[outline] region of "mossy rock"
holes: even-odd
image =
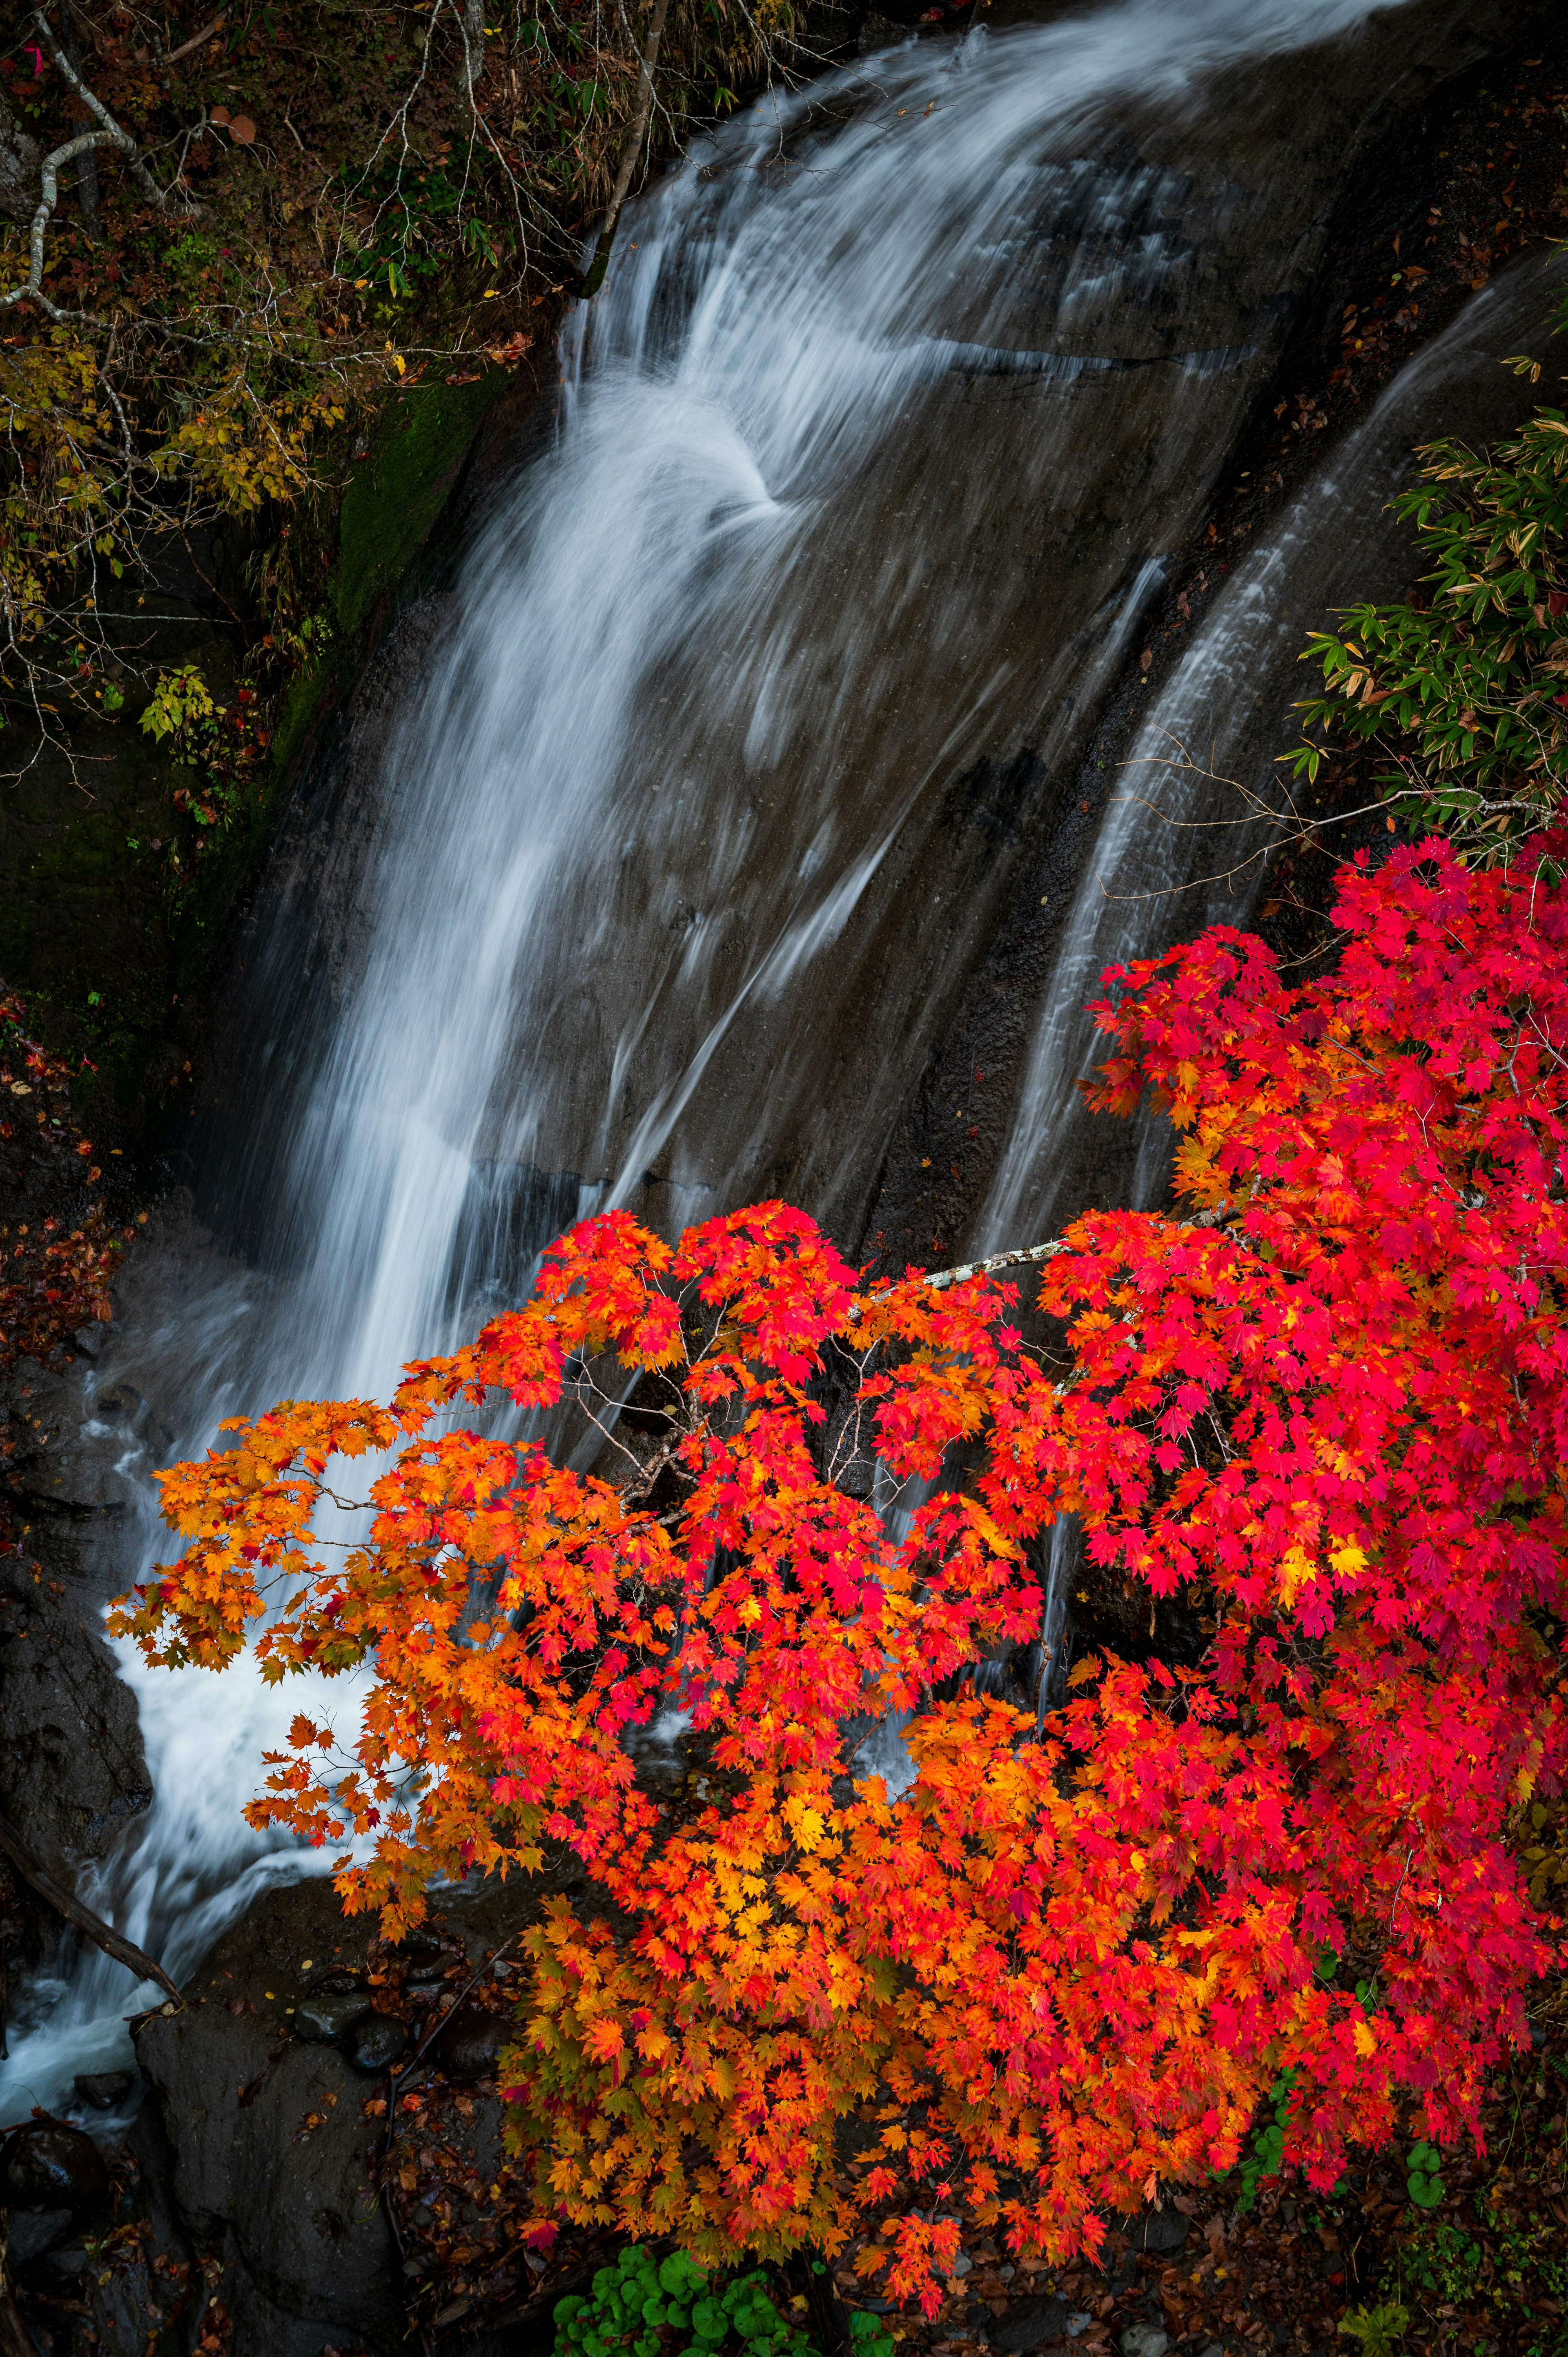
[[[392,592],[423,546],[453,488],[470,446],[489,408],[510,380],[505,370],[489,369],[473,382],[454,385],[421,382],[400,392],[387,405],[369,446],[360,446],[341,503],[336,617],[341,637],[351,640],[371,615],[377,601]]]

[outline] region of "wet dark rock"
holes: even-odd
[[[380,2074],[403,2059],[409,2046],[408,2026],[396,2017],[371,2010],[353,2024],[343,2041],[343,2051],[351,2067],[365,2074]]]
[[[342,1993],[314,1991],[298,1998],[292,2022],[297,2038],[309,2042],[335,2043],[371,2011],[371,1992],[361,1984]]]
[[[1112,2231],[1126,2236],[1134,2250],[1158,2254],[1171,2254],[1183,2248],[1187,2238],[1190,2223],[1185,2215],[1173,2208],[1166,2207],[1111,2218],[1110,2224]]]
[[[80,2210],[105,2199],[110,2190],[108,2171],[93,2140],[80,2129],[50,2124],[26,2127],[11,2138],[0,2161],[0,2204],[15,2209],[33,2211]]]
[[[326,2343],[390,2357],[405,2352],[403,2276],[370,2169],[383,2123],[360,2108],[375,2084],[354,2072],[338,2045],[289,2038],[265,1996],[296,1987],[302,1972],[362,1976],[371,1922],[347,1920],[327,1878],[266,1893],[220,1942],[189,1988],[182,2013],[151,2015],[134,2034],[149,2095],[130,2133],[145,2182],[158,2184],[183,2249],[217,2255],[231,2272],[221,2297],[236,2322],[231,2357],[318,2357]],[[503,1943],[535,1916],[545,1890],[574,1887],[581,1873],[574,1859],[553,1875],[444,1894],[450,1954],[477,1956]],[[501,2156],[499,2097],[478,2096],[469,2118],[450,2127],[481,2181],[489,2182]],[[104,2335],[105,2357],[142,2343],[119,2323]],[[236,1997],[257,2009],[230,2012]],[[93,2301],[114,2297],[117,2278]]]
[[[402,1962],[430,1958],[442,1953],[442,1943],[439,1934],[432,1928],[422,1924],[410,1930],[392,1946],[392,1954]]]
[[[459,2007],[441,2032],[435,2050],[438,2067],[448,2078],[472,2081],[493,2073],[502,2050],[516,2036],[509,2019],[471,2006]]]
[[[99,2073],[79,2074],[73,2081],[74,2092],[81,2102],[95,2111],[112,2111],[123,2104],[131,2094],[137,2083],[137,2074],[132,2070]]]
[[[152,1797],[134,1695],[118,1675],[113,1657],[99,1631],[97,1598],[43,1572],[35,1579],[28,1559],[12,1558],[0,1572],[0,1810],[52,1875],[72,1889],[83,1859],[102,1857]],[[27,1950],[35,1959],[53,1949],[62,1930],[59,1917],[27,1892],[20,1901],[28,1925]]]
[[[10,2216],[5,2244],[9,2266],[15,2271],[25,2270],[42,2257],[70,2233],[74,2222],[72,2211],[62,2209],[32,2212],[16,2211]]]
[[[449,1970],[454,1959],[444,1952],[431,1957],[420,1959],[409,1966],[405,1975],[405,1985],[411,1989],[429,1989],[443,1979]]]
[[[1061,2298],[1032,2298],[1013,2303],[1004,2317],[992,2325],[989,2337],[992,2348],[1006,2352],[1008,2357],[1023,2357],[1062,2335],[1069,2311],[1069,2303]]]
[[[67,2287],[71,2286],[85,2271],[89,2263],[87,2252],[80,2241],[51,2250],[40,2264],[38,2271],[45,2278]]]

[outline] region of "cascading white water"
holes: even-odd
[[[949,1005],[942,963],[983,930],[989,885],[951,909],[935,807],[953,776],[997,745],[1063,748],[1122,651],[1165,542],[1095,524],[1136,455],[1133,502],[1174,534],[1193,513],[1267,356],[1222,332],[1187,246],[1161,227],[1179,174],[1100,155],[1120,110],[1172,126],[1197,116],[1212,73],[1356,27],[1368,0],[1126,0],[1071,20],[904,48],[747,116],[626,218],[607,287],[566,333],[560,428],[470,562],[457,619],[396,740],[357,916],[367,947],[303,1103],[274,1106],[292,1135],[279,1198],[262,1221],[269,1276],[226,1279],[171,1346],[210,1372],[169,1455],[199,1449],[220,1414],[315,1393],[383,1392],[407,1355],[440,1346],[465,1306],[455,1279],[515,1276],[473,1265],[475,1206],[511,1171],[578,1176],[578,1205],[623,1200],[656,1175],[661,1225],[758,1191],[788,1191],[821,1210],[843,1180],[843,1146],[818,1139],[813,1108],[836,1086],[871,1135],[889,1127],[915,1057]],[[128,1655],[157,1797],[149,1817],[92,1882],[93,1903],[184,1970],[263,1877],[320,1864],[247,1837],[239,1817],[263,1750],[307,1695],[265,1691],[244,1666],[222,1679],[143,1672]],[[7,2116],[123,2052],[128,1976],[91,1958],[61,1988],[35,1990],[0,2095]],[[858,1000],[874,1052],[822,1062],[823,996]],[[1036,538],[1026,554],[996,537],[997,478]],[[114,1338],[98,1380],[134,1369],[147,1336]],[[1037,551],[1087,544],[1043,598]],[[805,1139],[786,1181],[768,1184],[783,1135]],[[888,935],[929,939],[930,955],[889,963]]]

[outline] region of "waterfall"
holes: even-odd
[[[295,938],[281,922],[258,961],[247,1053],[271,1082],[243,1166],[206,1173],[204,1194],[250,1242],[249,1265],[219,1265],[165,1324],[116,1330],[91,1380],[180,1402],[162,1459],[199,1451],[222,1414],[260,1411],[280,1395],[384,1394],[406,1357],[441,1347],[496,1297],[515,1297],[540,1243],[578,1211],[624,1201],[664,1229],[760,1193],[787,1193],[822,1218],[861,1200],[909,1087],[1000,908],[1035,780],[1075,761],[1174,547],[1189,536],[1312,275],[1330,192],[1398,78],[1451,56],[1436,0],[1374,12],[1364,0],[1115,0],[1085,15],[897,47],[787,99],[771,93],[625,215],[607,285],[566,327],[555,436],[499,504],[468,560],[448,629],[407,697],[380,783],[371,849],[342,926],[348,966],[328,1026],[301,1041]],[[127,1650],[156,1797],[151,1813],[90,1881],[91,1901],[180,1972],[267,1877],[319,1869],[322,1859],[246,1834],[239,1812],[295,1709],[352,1726],[351,1693],[144,1671]],[[129,1976],[91,1956],[32,1992],[15,2026],[1,2116],[61,2099],[72,2072],[123,2058]],[[993,1222],[1022,1215],[1069,1049],[1037,1047]],[[1257,94],[1283,53],[1312,48],[1287,115],[1315,127],[1295,152]],[[1294,544],[1280,543],[1277,574],[1233,608],[1297,630]],[[966,832],[963,781],[1015,757],[1020,800]],[[159,1552],[148,1441],[125,1455],[147,1562]],[[1364,479],[1374,507],[1399,467],[1382,443]]]
[[[1473,296],[1449,327],[1392,379],[1372,408],[1221,588],[1187,651],[1139,728],[1063,931],[1033,1037],[1014,1119],[972,1246],[981,1254],[1046,1237],[1086,1199],[1086,1171],[1094,1153],[1077,1083],[1096,1063],[1098,1033],[1083,1011],[1106,968],[1193,936],[1210,922],[1244,923],[1263,876],[1258,854],[1276,831],[1255,822],[1240,781],[1283,811],[1289,796],[1287,773],[1268,770],[1269,735],[1285,723],[1307,628],[1326,623],[1337,605],[1401,594],[1410,583],[1410,534],[1387,511],[1391,490],[1409,475],[1411,450],[1439,435],[1482,441],[1503,430],[1531,407],[1530,389],[1497,365],[1536,338],[1563,273],[1560,258],[1530,259]],[[1170,1155],[1165,1124],[1143,1124],[1134,1169],[1122,1200],[1148,1205],[1164,1190]]]

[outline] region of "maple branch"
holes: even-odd
[[[165,64],[171,64],[203,46],[213,34],[220,30],[227,21],[226,15],[220,14],[199,31],[188,38],[178,47],[166,54],[164,60]]]

